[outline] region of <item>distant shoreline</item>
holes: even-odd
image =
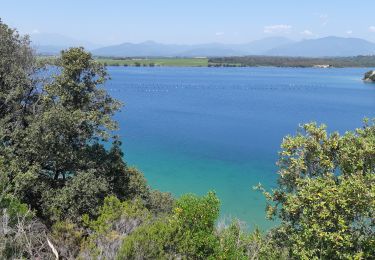
[[[181,57],[95,57],[95,60],[106,66],[155,67],[275,67],[298,68],[344,68],[357,67],[368,68],[375,67],[375,55],[371,56],[341,57],[312,58],[304,57],[289,57],[267,56],[254,56],[232,57],[214,57],[210,58],[206,57],[197,57],[193,58]],[[42,62],[53,64],[56,58],[55,56],[39,56],[39,58]]]

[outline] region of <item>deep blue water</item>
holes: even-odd
[[[360,127],[364,117],[375,117],[375,84],[362,83],[361,78],[367,69],[259,68],[182,68],[160,67],[149,68],[129,67],[108,67],[112,80],[105,85],[111,95],[124,102],[125,106],[116,117],[120,124],[120,133],[127,162],[142,170],[153,188],[171,192],[177,196],[189,192],[204,194],[210,190],[215,190],[222,202],[221,218],[236,217],[247,222],[250,228],[256,225],[264,229],[273,224],[266,221],[264,211],[265,201],[261,194],[252,190],[253,186],[260,182],[269,187],[276,185],[277,171],[275,164],[283,136],[295,133],[299,123],[313,121],[327,124],[329,131],[337,130],[342,133]]]

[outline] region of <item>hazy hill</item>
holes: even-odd
[[[286,56],[300,56],[313,57],[336,56],[349,56],[366,55],[375,54],[375,43],[370,42],[362,39],[356,38],[348,38],[334,37],[333,36],[329,37],[321,38],[317,39],[305,40],[298,42],[274,48],[264,53],[267,55]]]
[[[264,52],[276,47],[282,46],[289,43],[294,43],[290,40],[282,37],[270,37],[243,44],[231,44],[215,43],[192,45],[186,45],[164,44],[158,43],[151,41],[143,42],[138,44],[130,43],[126,43],[100,48],[92,51],[94,54],[100,56],[186,56],[190,57],[195,56],[238,56],[254,54],[261,54]]]
[[[163,44],[152,41],[148,41],[140,43],[126,43],[104,47],[92,51],[94,55],[103,56],[175,56],[181,53],[189,50],[189,46],[185,45]]]
[[[195,56],[233,56],[256,55],[283,56],[297,56],[314,57],[337,56],[347,56],[368,55],[375,54],[375,43],[370,42],[362,39],[354,38],[331,37],[299,41],[295,42],[283,37],[278,37],[266,38],[248,43],[244,44],[222,44],[218,43],[195,45],[179,45],[163,44],[152,42],[146,42],[138,44],[127,43],[111,46],[93,50],[93,54],[101,56],[186,56],[190,57]]]
[[[327,37],[323,38],[304,40],[296,42],[283,37],[270,37],[242,44],[234,44],[214,43],[190,45],[176,44],[163,44],[152,41],[148,41],[140,43],[124,43],[116,45],[101,47],[95,44],[85,41],[81,41],[60,35],[56,34],[40,34],[31,34],[32,43],[39,54],[56,54],[61,50],[73,46],[83,46],[97,56],[128,57],[146,56],[149,57],[194,57],[198,56],[219,57],[255,55],[280,56],[294,56],[315,57],[338,56],[347,56],[368,55],[375,54],[375,43],[370,42],[362,39],[356,38]]]
[[[271,49],[287,45],[296,42],[284,37],[268,37],[262,39],[253,41],[248,43],[238,45],[234,46],[239,50],[247,55],[258,55],[263,54]]]
[[[138,44],[132,43],[125,43],[101,48],[93,50],[93,54],[99,56],[190,56],[224,56],[243,55],[243,52],[237,51],[231,46],[225,44],[215,43],[210,44],[188,45],[164,44],[159,43],[151,41],[146,41]]]
[[[59,53],[63,49],[65,49],[74,46],[82,46],[89,50],[92,50],[101,47],[100,45],[92,43],[88,41],[84,41],[71,38],[63,35],[50,33],[35,33],[30,35],[30,38],[32,42],[31,45],[36,49],[37,53],[42,54],[55,54]]]

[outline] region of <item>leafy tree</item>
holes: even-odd
[[[38,68],[27,37],[22,38],[13,30],[1,23],[0,30],[1,37],[0,56],[0,161],[0,173],[8,179],[8,193],[12,194],[24,203],[30,205],[47,224],[68,218],[74,221],[80,221],[82,213],[87,213],[92,217],[97,214],[97,210],[106,196],[113,194],[122,200],[140,197],[151,208],[157,211],[163,207],[162,211],[170,210],[173,200],[170,195],[151,191],[141,173],[128,167],[123,159],[121,143],[113,133],[117,128],[117,124],[112,118],[113,114],[120,109],[121,104],[110,96],[102,87],[108,77],[104,67],[98,63],[82,48],[73,48],[63,51],[53,67],[41,72]],[[39,80],[40,75],[45,77],[44,81]],[[112,139],[112,146],[108,143]]]
[[[37,109],[27,123],[27,127],[16,130],[10,136],[11,143],[5,143],[7,153],[4,153],[5,163],[3,171],[7,173],[14,189],[14,193],[24,202],[41,212],[43,207],[51,204],[51,198],[66,204],[59,195],[65,193],[56,191],[77,182],[72,179],[81,174],[90,172],[92,178],[98,178],[97,183],[107,181],[109,186],[104,193],[104,188],[99,189],[103,194],[102,199],[110,192],[115,192],[121,181],[126,183],[125,172],[126,164],[122,161],[121,154],[116,153],[117,142],[110,153],[106,151],[100,141],[107,140],[110,136],[109,131],[116,128],[116,123],[110,118],[118,108],[120,104],[99,87],[106,79],[106,73],[103,68],[94,61],[90,55],[80,48],[73,48],[63,52],[58,62],[59,70],[50,83],[44,86],[39,94],[38,102],[34,104]],[[100,150],[102,157],[95,157],[91,154]],[[88,207],[94,210],[99,204],[95,204]],[[98,164],[102,161],[111,161],[103,165]],[[96,192],[84,190],[90,195]],[[7,125],[0,125],[1,128],[6,129]],[[83,208],[89,205],[82,205],[77,207]],[[114,173],[121,177],[113,177]],[[73,219],[77,216],[72,214]],[[22,99],[17,101],[23,103]]]
[[[32,50],[29,45],[30,42],[28,37],[23,37],[18,34],[16,30],[10,28],[0,20],[0,162],[1,186],[5,186],[4,180],[7,186],[7,193],[11,192],[9,187],[13,180],[13,176],[8,176],[9,170],[13,165],[18,166],[18,162],[9,160],[9,155],[15,151],[11,147],[17,146],[13,137],[16,133],[24,130],[28,125],[30,118],[37,109],[36,105],[39,95],[37,88],[39,80],[35,75],[38,69]]]
[[[103,177],[96,177],[93,171],[86,172],[78,173],[77,176],[68,180],[65,186],[60,189],[53,189],[46,191],[43,195],[43,205],[44,215],[49,217],[52,221],[58,221],[66,219],[72,219],[76,217],[73,221],[78,222],[83,214],[88,214],[94,217],[97,213],[97,209],[102,203],[107,193],[108,195],[108,184]]]
[[[325,125],[319,126],[313,123],[303,125],[301,131],[295,137],[287,136],[283,141],[279,159],[280,174],[278,188],[271,193],[265,193],[271,203],[268,208],[268,216],[281,218],[281,225],[277,231],[281,241],[290,251],[291,256],[304,259],[355,259],[369,258],[375,254],[375,131],[375,127],[373,123],[366,121],[364,127],[353,132],[348,132],[342,136],[337,133],[327,134]]]
[[[36,85],[38,81],[38,77],[32,77],[38,69],[33,52],[29,45],[30,42],[28,37],[23,37],[18,34],[16,30],[10,28],[0,20],[0,107],[0,124],[6,127],[0,128],[0,145],[4,146],[4,143],[11,142],[9,135],[17,128],[24,128],[27,124],[27,116],[32,112],[34,103],[37,97],[37,90]]]

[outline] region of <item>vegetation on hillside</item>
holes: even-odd
[[[102,86],[108,78],[105,68],[81,48],[72,48],[61,53],[53,67],[46,70],[34,56],[27,37],[22,37],[14,30],[0,22],[0,222],[0,259],[56,259],[56,254],[61,259],[370,259],[375,255],[375,121],[367,120],[361,128],[341,136],[337,133],[328,134],[325,127],[311,123],[303,125],[295,136],[286,136],[281,145],[278,186],[270,192],[259,186],[269,202],[268,217],[278,219],[281,224],[266,233],[246,231],[240,221],[234,220],[226,225],[217,225],[220,202],[213,191],[201,197],[191,194],[184,195],[175,200],[170,194],[151,189],[140,171],[127,166],[123,158],[120,141],[114,134],[117,124],[112,117],[121,106],[120,102],[109,96]]]
[[[349,67],[375,67],[375,56],[338,57],[336,58],[319,58],[297,57],[263,56],[238,56],[238,57],[186,58],[181,58],[177,57],[171,58],[147,58],[143,57],[135,58],[101,57],[94,57],[96,61],[105,66],[115,66],[150,67],[157,67],[161,66],[170,67],[256,67],[260,66],[283,67],[334,67],[338,68]],[[41,63],[48,64],[56,64],[56,57],[40,56],[36,59]]]
[[[208,61],[208,66],[215,67],[246,67],[263,66],[286,67],[312,67],[322,65],[328,65],[331,67],[375,67],[375,55],[371,56],[342,57],[330,58],[319,58],[297,57],[266,56],[254,56],[232,57],[224,57],[210,58]]]

